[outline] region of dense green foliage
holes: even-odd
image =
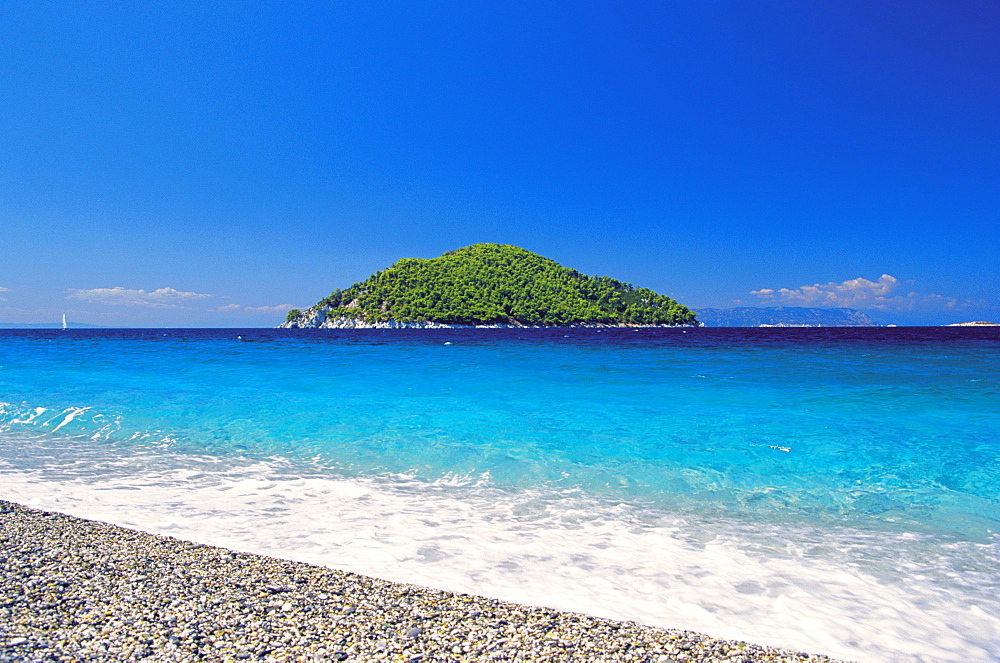
[[[288,313],[286,317],[286,321],[291,321],[297,318],[301,315],[301,311],[296,308],[292,308]]]
[[[329,318],[350,317],[372,322],[390,319],[403,322],[431,321],[452,324],[509,323],[531,325],[562,325],[586,323],[621,324],[695,324],[695,314],[669,297],[606,277],[591,277],[561,266],[554,261],[514,246],[494,244],[477,244],[447,253],[436,259],[404,259],[345,290],[337,290],[317,305]]]

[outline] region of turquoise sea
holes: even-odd
[[[1000,661],[1000,330],[987,328],[657,329],[220,330],[0,330],[0,498],[233,548],[320,563],[377,576],[869,661]]]

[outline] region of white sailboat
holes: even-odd
[[[62,329],[65,330],[68,328],[67,324],[67,320],[66,313],[63,313],[62,318]]]

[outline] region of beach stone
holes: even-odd
[[[278,662],[335,660],[454,661],[635,661],[665,663],[676,661],[738,661],[757,663],[830,663],[827,657],[717,639],[686,631],[651,627],[414,586],[269,557],[239,553],[0,501],[0,661],[173,662],[252,660]]]

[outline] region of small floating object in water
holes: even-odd
[[[445,342],[444,345],[452,345],[452,343],[450,342]]]

